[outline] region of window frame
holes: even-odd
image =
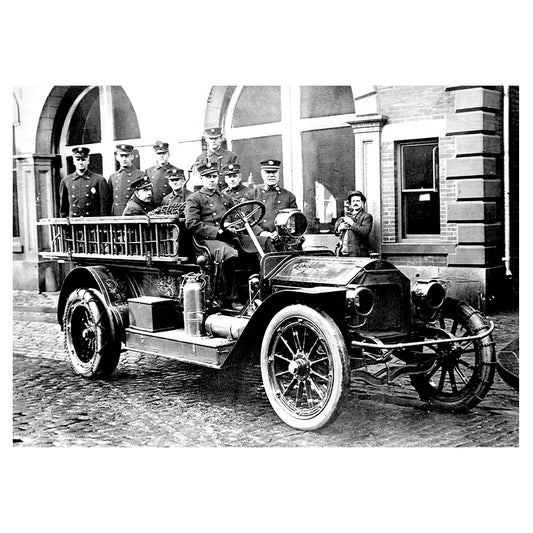
[[[400,140],[395,141],[396,176],[397,190],[397,241],[406,243],[418,241],[429,241],[438,242],[442,240],[441,204],[440,189],[439,139],[439,137],[429,137],[425,138]],[[414,193],[421,193],[436,194],[439,203],[437,212],[439,233],[408,233],[406,225],[407,221],[404,213],[405,207],[405,195]],[[406,146],[426,146],[428,145],[433,146],[432,153],[433,187],[429,188],[422,187],[416,188],[408,188],[404,186],[405,180],[403,151]]]

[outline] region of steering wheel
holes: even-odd
[[[243,202],[232,207],[224,214],[220,220],[220,227],[224,230],[233,229],[236,233],[240,233],[246,230],[247,223],[250,228],[258,224],[262,219],[266,211],[265,205],[261,202],[253,200]]]

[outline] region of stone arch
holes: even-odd
[[[20,108],[19,103],[17,98],[14,93],[13,96],[13,117],[12,122],[13,126],[16,126],[20,124]]]
[[[223,126],[225,121],[230,101],[233,94],[237,86],[213,86],[208,98],[204,123],[204,128]],[[351,87],[354,100],[355,110],[355,114],[358,116],[379,115],[379,104],[378,93],[375,86],[358,86],[352,85]]]
[[[215,127],[219,127],[223,126],[226,116],[231,97],[237,86],[213,86],[208,98],[205,116],[204,125],[205,128]]]
[[[54,86],[50,92],[43,106],[39,120],[36,135],[36,153],[41,154],[57,154],[61,131],[69,110],[76,99],[87,86]]]

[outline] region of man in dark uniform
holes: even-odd
[[[207,152],[204,152],[196,158],[195,165],[211,163],[209,164],[216,166],[218,173],[218,185],[221,191],[226,187],[222,170],[227,164],[237,163],[238,157],[234,152],[223,149],[223,140],[222,132],[220,127],[215,127],[213,128],[207,128],[204,132],[204,136],[207,146]]]
[[[143,175],[132,182],[131,186],[133,193],[131,197],[128,201],[122,214],[125,216],[140,215],[146,215],[150,211],[152,196],[152,184],[147,176]]]
[[[164,197],[172,192],[171,188],[167,179],[167,170],[174,168],[178,168],[169,163],[170,152],[169,151],[169,144],[161,141],[157,141],[153,146],[156,156],[156,165],[150,167],[145,170],[146,175],[149,177],[153,186],[153,193],[152,204],[153,208],[160,206]]]
[[[117,216],[121,216],[129,199],[133,195],[132,183],[139,178],[145,176],[143,172],[134,167],[133,163],[134,157],[134,147],[127,144],[120,144],[116,146],[115,156],[120,165],[120,169],[109,177],[109,184],[112,197],[112,205],[111,214]]]
[[[76,171],[62,179],[59,186],[60,202],[60,217],[103,216],[108,215],[110,210],[110,193],[108,184],[104,177],[89,170],[89,155],[90,149],[86,147],[77,147],[72,150],[74,164]]]
[[[297,208],[296,198],[292,192],[278,186],[281,162],[278,160],[271,159],[260,162],[261,176],[264,182],[264,185],[256,187],[250,191],[245,195],[245,200],[254,200],[259,201],[265,204],[266,209],[264,217],[258,224],[261,230],[260,236],[265,237],[270,237],[275,243],[278,237],[274,223],[277,215],[281,209],[292,208]]]
[[[171,192],[164,197],[161,204],[162,207],[169,206],[179,206],[183,205],[183,209],[179,211],[184,211],[184,202],[191,193],[184,187],[185,179],[184,170],[174,167],[166,170],[166,178],[171,189]]]
[[[219,224],[221,218],[234,204],[230,197],[218,189],[218,172],[216,164],[207,163],[199,165],[197,169],[201,177],[203,186],[199,191],[193,193],[187,198],[185,210],[186,228],[191,231],[197,240],[208,248],[213,256],[219,250],[221,265],[221,276],[222,286],[219,291],[219,295],[223,302],[238,310],[240,306],[237,302],[237,289],[235,277],[235,264],[238,254],[237,250],[230,244],[235,235],[234,231],[224,231]]]
[[[244,199],[245,194],[250,192],[250,188],[242,184],[242,177],[239,164],[235,163],[235,164],[226,165],[222,170],[227,187],[223,189],[223,192],[227,194],[231,197],[235,204],[240,203],[245,200]]]

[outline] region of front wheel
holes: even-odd
[[[108,377],[115,369],[119,362],[121,346],[119,338],[112,315],[108,311],[97,290],[81,288],[71,293],[66,303],[63,319],[66,346],[72,368],[78,375],[88,378]]]
[[[323,312],[303,305],[291,305],[278,312],[273,318],[266,330],[261,347],[261,370],[264,387],[269,400],[274,410],[281,419],[290,426],[299,430],[315,430],[323,427],[334,421],[348,395],[350,378],[349,365],[349,358],[342,334],[330,316]]]
[[[487,394],[493,382],[496,362],[494,346],[491,335],[475,340],[460,341],[460,338],[478,334],[488,327],[479,313],[465,302],[446,298],[440,317],[434,327],[428,329],[427,337],[438,339],[459,337],[458,342],[436,345],[432,348],[426,346],[425,351],[429,354],[432,350],[436,358],[432,367],[427,373],[411,375],[411,381],[421,398],[436,407],[453,411],[462,411],[477,405]]]

